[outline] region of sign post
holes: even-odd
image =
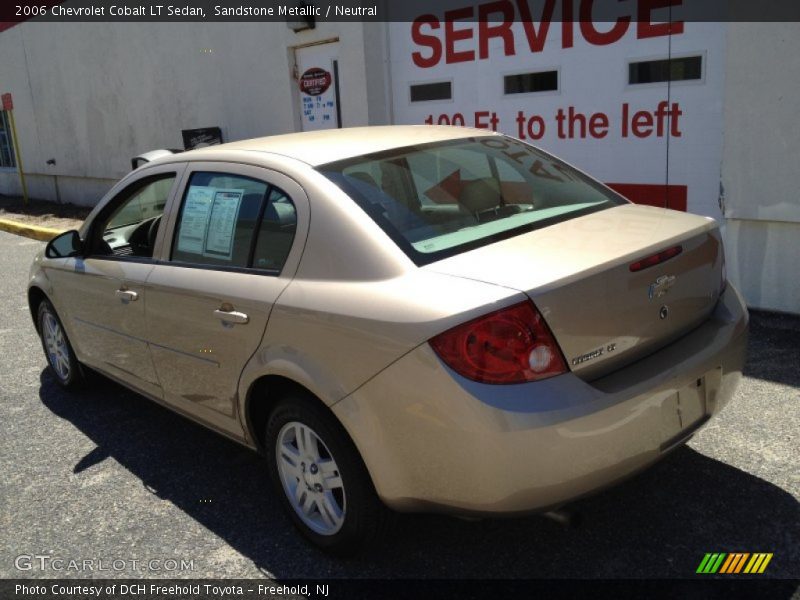
[[[6,111],[8,115],[15,158],[22,189],[24,205],[28,206],[28,197],[27,186],[23,170],[21,154],[20,153],[17,133],[15,123],[13,109],[13,101],[11,93],[5,93],[0,98],[2,102],[2,110]]]

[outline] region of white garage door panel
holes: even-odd
[[[505,56],[506,43],[498,38],[489,39],[488,58],[480,59],[479,25],[461,20],[453,25],[454,30],[469,30],[471,38],[455,41],[451,51],[473,53],[476,59],[448,64],[446,58],[446,28],[443,22],[438,29],[423,24],[419,32],[437,37],[443,48],[441,59],[433,66],[424,69],[414,63],[411,53],[420,52],[425,59],[433,55],[429,47],[415,43],[412,37],[412,23],[390,24],[390,50],[395,122],[399,123],[454,122],[460,125],[459,114],[467,126],[491,127],[491,113],[495,114],[498,131],[528,139],[527,120],[520,131],[519,112],[527,118],[540,117],[546,129],[540,139],[528,140],[561,157],[608,183],[687,186],[689,211],[721,218],[718,202],[722,137],[722,95],[724,71],[725,23],[684,23],[683,32],[670,38],[663,36],[638,39],[635,22],[617,42],[602,46],[592,45],[583,38],[578,24],[573,24],[573,47],[562,48],[562,23],[552,23],[541,51],[531,52],[522,22],[512,24],[514,56]],[[697,81],[628,85],[628,62],[666,58],[671,56],[702,55],[704,79]],[[510,73],[559,70],[559,90],[504,96],[503,77]],[[410,84],[452,80],[453,100],[410,102]],[[651,112],[654,124],[650,135],[636,137],[631,122],[639,111]],[[582,132],[577,122],[570,133],[566,117],[559,131],[559,109],[567,116],[570,106],[587,119],[587,130]],[[589,130],[588,123],[594,113],[602,113],[608,121],[607,132],[602,136],[602,117],[596,117],[595,137]],[[612,28],[612,23],[596,23],[595,29],[604,32]],[[662,132],[657,132],[658,110],[661,102]],[[664,113],[671,111],[673,121]]]

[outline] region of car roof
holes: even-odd
[[[491,131],[463,127],[420,125],[395,125],[345,128],[286,134],[244,140],[206,147],[167,157],[156,159],[152,164],[159,163],[193,160],[215,160],[228,151],[247,151],[266,152],[289,157],[315,166],[344,159],[402,147],[447,140],[492,135]]]

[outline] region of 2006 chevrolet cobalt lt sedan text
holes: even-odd
[[[682,443],[728,402],[741,375],[747,336],[747,312],[738,293],[726,280],[720,233],[714,219],[633,204],[559,159],[510,137],[464,128],[417,126],[331,130],[242,141],[158,158],[124,177],[95,208],[80,230],[57,236],[34,261],[29,280],[29,305],[52,372],[63,387],[76,388],[88,367],[266,455],[272,479],[293,522],[311,541],[334,552],[351,551],[380,533],[387,506],[398,511],[444,511],[463,515],[514,514],[551,508],[636,473]]]

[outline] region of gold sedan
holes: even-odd
[[[34,261],[29,280],[29,304],[54,378],[65,388],[78,388],[90,368],[263,454],[288,515],[306,537],[327,550],[344,554],[378,537],[389,511],[438,511],[467,515],[511,514],[545,510],[618,481],[650,465],[687,440],[731,399],[743,365],[748,317],[739,294],[726,280],[720,231],[714,219],[634,204],[559,159],[511,137],[463,128],[420,126],[345,129],[262,138],[161,156],[128,174],[104,197],[81,228],[54,239]]]

